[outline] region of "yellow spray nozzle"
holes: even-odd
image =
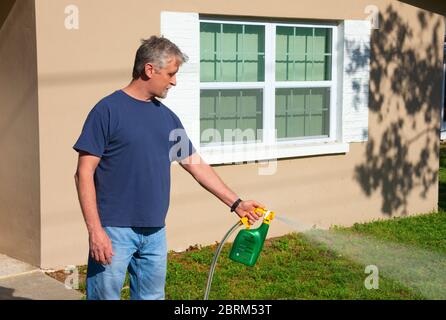
[[[275,213],[272,211],[261,208],[256,208],[255,211],[262,214],[263,216],[263,223],[269,224],[274,218],[275,217]]]
[[[256,208],[254,211],[262,214],[263,222],[263,223],[270,224],[271,220],[273,220],[275,216],[275,213],[272,211],[261,208]],[[247,228],[245,229],[250,229],[251,226],[247,217],[244,217],[240,219],[241,223]]]
[[[270,224],[270,222],[274,219],[275,215],[276,214],[272,211],[269,211],[269,210],[264,214],[263,219],[263,223]]]
[[[275,213],[272,211],[268,211],[264,218],[264,221],[262,222],[269,224],[274,218],[275,217]]]

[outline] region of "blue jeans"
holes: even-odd
[[[104,227],[104,229],[112,241],[114,255],[110,265],[104,265],[94,261],[89,255],[86,286],[87,284],[87,300],[119,300],[121,296],[121,290],[125,280],[127,269],[129,273],[130,283],[130,298],[133,300],[163,300],[165,297],[165,283],[167,264],[167,251],[165,227],[157,228],[138,228]]]

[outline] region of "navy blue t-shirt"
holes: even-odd
[[[170,166],[172,161],[179,161],[193,154],[195,150],[186,134],[179,118],[169,109],[157,100],[145,102],[134,98],[128,95],[122,90],[118,90],[100,101],[90,112],[83,127],[82,133],[73,148],[77,151],[83,151],[101,158],[94,176],[98,209],[102,225],[118,227],[163,227],[168,209],[170,194]]]

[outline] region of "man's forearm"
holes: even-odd
[[[75,179],[78,195],[79,200],[81,208],[87,228],[89,233],[93,233],[98,230],[102,228],[98,212],[96,200],[96,192],[94,182],[93,174],[88,172],[77,172],[75,175]]]
[[[213,168],[203,161],[203,160],[198,153],[194,153],[194,154],[180,162],[183,168],[189,172],[200,185],[213,194],[229,207],[233,205],[239,197],[236,193],[229,188],[217,174]],[[249,222],[251,225],[260,218],[261,214],[255,210],[258,208],[264,208],[265,206],[258,202],[253,200],[244,200],[239,202],[234,212],[241,218],[247,217]]]
[[[200,166],[194,168],[191,173],[198,183],[218,198],[224,203],[230,207],[238,198],[238,195],[227,186],[217,174],[213,168],[207,164],[203,162],[199,163],[192,166]]]

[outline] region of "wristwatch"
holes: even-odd
[[[236,200],[231,207],[231,208],[230,212],[234,212],[242,200],[240,198]]]

